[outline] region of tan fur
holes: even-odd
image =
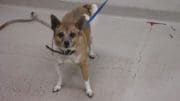
[[[76,23],[83,14],[86,14],[90,16],[91,14],[90,15],[91,4],[87,4],[82,6],[75,8],[77,9],[74,9],[70,12],[65,15],[62,20],[62,22],[65,22]]]
[[[91,4],[87,4],[82,6],[75,8],[77,9],[74,9],[70,12],[65,15],[62,19],[62,23],[76,23],[80,18],[80,16],[81,18],[83,14],[87,14],[87,15],[91,16],[90,12],[91,8]],[[91,31],[90,33],[91,30],[89,25],[87,28],[83,30],[83,32],[86,36],[88,41],[89,44],[90,42],[90,35]]]

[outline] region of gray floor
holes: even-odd
[[[50,52],[43,46],[46,44],[51,44],[52,31],[36,22],[11,25],[1,31],[0,32],[0,100],[3,101],[179,101],[180,87],[180,61],[180,23],[164,22],[168,25],[154,25],[150,31],[151,25],[145,22],[152,20],[144,19],[139,19],[107,15],[100,15],[94,32],[96,59],[89,61],[90,79],[95,95],[91,100],[84,93],[83,81],[78,67],[71,65],[67,65],[63,68],[64,72],[65,85],[59,93],[53,94],[51,91],[56,82],[57,77],[54,66],[55,60],[57,56],[52,56]],[[12,7],[0,5],[0,24],[8,20],[16,18],[28,18],[29,14],[32,10],[36,11],[41,19],[49,22],[49,15],[52,13],[61,17],[66,11],[57,11],[41,9],[16,7],[10,6]]]

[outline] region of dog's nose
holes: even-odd
[[[67,48],[68,48],[70,44],[69,41],[64,41],[64,47]]]

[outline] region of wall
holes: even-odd
[[[119,16],[127,16],[139,18],[156,19],[176,21],[180,21],[180,0],[109,0],[108,5],[104,8],[102,13],[104,13]],[[3,4],[10,4],[31,6],[39,8],[43,8],[58,9],[62,10],[63,9],[67,10],[71,9],[75,7],[81,3],[90,2],[94,2],[99,4],[103,2],[105,0],[0,0],[0,3]]]
[[[180,0],[109,0],[109,4],[113,6],[129,7],[133,8],[132,7],[138,8],[142,8],[154,10],[160,10],[167,11],[180,12]],[[5,3],[21,4],[32,5],[32,4],[36,5],[38,3],[42,3],[42,6],[49,7],[51,8],[52,7],[58,3],[60,3],[62,1],[79,2],[95,2],[100,3],[104,1],[105,0],[50,0],[52,1],[48,0],[0,0],[0,2]]]

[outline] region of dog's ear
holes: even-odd
[[[59,26],[61,25],[61,22],[56,16],[52,14],[50,17],[51,19],[51,26],[52,30],[54,30]]]
[[[83,16],[76,22],[75,26],[80,30],[81,30],[86,27],[85,23],[86,25],[86,20],[85,16]]]

